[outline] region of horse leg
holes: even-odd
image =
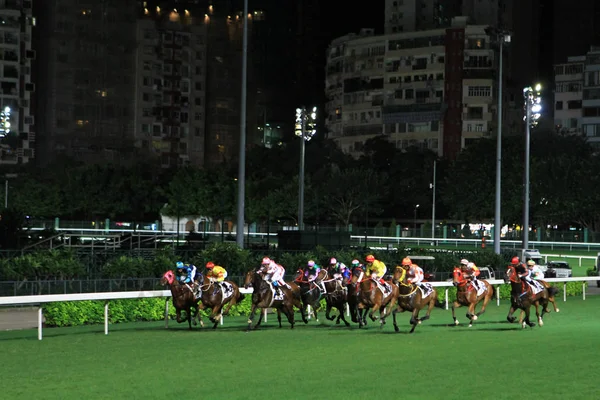
[[[346,319],[344,314],[345,304],[340,305],[342,306],[337,307],[339,313],[336,324],[339,324],[340,320],[341,319],[345,324],[347,328],[348,326],[349,328],[350,324]]]
[[[477,315],[475,313],[475,309],[476,303],[470,303],[468,307],[468,310],[466,315],[469,320],[469,327],[472,327],[473,322],[478,319]]]
[[[330,301],[327,301],[326,304],[326,309],[325,316],[327,320],[333,320],[336,318],[331,316],[330,316],[332,305]],[[339,324],[339,319],[338,317],[337,324]]]
[[[399,332],[399,328],[397,323],[397,319],[396,315],[398,311],[399,313],[400,306],[398,305],[392,312],[393,324],[395,332]]]
[[[511,301],[511,306],[508,313],[507,317],[507,321],[511,323],[515,322],[516,318],[513,315],[516,309],[514,304],[513,303],[512,298]]]
[[[293,329],[295,324],[293,307],[291,304],[288,306],[286,306],[284,311],[291,326],[290,328]],[[279,316],[280,328],[281,326],[281,319]]]
[[[239,294],[238,290],[237,292],[236,290],[230,299],[230,301],[228,301],[224,311],[223,310],[223,315],[227,316],[228,315],[230,310],[233,305],[237,304]]]
[[[375,302],[371,308],[369,314],[369,316],[372,321],[376,321],[380,317],[375,315],[375,311],[380,309],[381,305],[379,302]]]
[[[222,306],[218,305],[214,307],[212,311],[212,318],[211,320],[213,323],[214,324],[212,329],[216,329],[222,317],[222,314],[220,313],[221,309],[221,307]]]
[[[455,312],[455,308],[459,308],[463,305],[456,301],[452,303],[452,315],[454,322],[455,325],[459,325],[459,322],[457,318],[456,317]]]
[[[186,309],[186,318],[188,322],[189,328],[189,330],[192,330],[192,318],[191,307],[188,306]]]
[[[525,326],[534,327],[536,324],[530,321],[530,305],[527,307],[525,307],[525,319],[523,324],[523,328],[527,327]],[[537,311],[536,309],[536,313],[537,315]]]
[[[432,311],[435,306],[436,301],[436,297],[434,296],[433,295],[428,304],[428,307],[425,316],[419,319],[419,323],[421,323],[421,322],[429,319]]]
[[[483,299],[483,303],[481,308],[479,312],[475,314],[478,317],[485,313],[485,312],[487,305],[492,298],[494,294],[493,287],[490,286],[487,291]]]
[[[412,326],[412,327],[409,333],[413,333],[416,327],[419,323],[418,315],[419,313],[419,309],[415,307],[411,315],[410,322],[410,323]]]
[[[179,324],[180,323],[182,322],[181,317],[181,309],[177,308],[176,311],[176,320]]]
[[[247,331],[252,330],[252,324],[254,316],[256,309],[256,304],[254,303],[252,303],[250,314],[247,322],[248,326],[247,327]],[[261,314],[262,317],[262,311],[260,314]],[[260,321],[259,322],[260,324]]]
[[[279,325],[279,328],[282,328],[282,324],[281,309],[279,308],[277,308],[277,317]]]

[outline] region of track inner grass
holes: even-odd
[[[321,318],[319,322],[299,323],[293,331],[286,323],[283,329],[277,328],[275,315],[269,314],[269,320],[260,331],[244,332],[246,318],[226,318],[225,325],[214,331],[205,328],[190,331],[172,321],[168,330],[164,330],[164,322],[138,323],[111,325],[109,336],[103,335],[103,326],[44,329],[44,341],[38,341],[36,330],[0,332],[0,375],[3,379],[2,399],[135,399],[186,398],[231,399],[350,399],[382,398],[435,399],[476,398],[512,399],[517,397],[586,399],[597,398],[598,378],[598,347],[600,295],[584,300],[572,298],[558,304],[562,312],[547,314],[544,327],[521,329],[519,325],[505,322],[508,304],[505,300],[499,308],[493,303],[472,329],[467,327],[464,307],[456,310],[461,326],[453,327],[450,310],[435,309],[430,320],[419,326],[413,335],[407,335],[409,314],[397,314],[401,333],[394,333],[390,318],[383,329],[370,322],[367,329],[346,328]]]

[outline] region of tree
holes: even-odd
[[[355,212],[362,209],[370,214],[375,215],[381,213],[380,203],[387,191],[385,184],[386,175],[381,173],[375,173],[373,170],[353,168],[352,169],[336,170],[332,173],[321,189],[325,199],[327,209],[337,222],[345,226],[348,226]]]

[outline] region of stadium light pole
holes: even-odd
[[[245,201],[245,188],[246,136],[246,112],[247,90],[247,54],[248,32],[248,0],[244,0],[243,32],[242,55],[242,71],[241,94],[240,123],[240,145],[239,149],[238,186],[237,213],[236,236],[236,242],[238,247],[244,249]]]
[[[534,88],[528,87],[523,89],[525,113],[525,150],[524,173],[523,215],[523,228],[522,247],[523,249],[522,260],[525,260],[525,251],[528,247],[529,243],[529,210],[530,188],[530,176],[529,172],[530,156],[530,134],[531,128],[536,126],[541,115],[542,106],[541,105],[541,86],[538,82]]]
[[[494,241],[494,252],[500,255],[501,227],[502,229],[501,214],[501,176],[502,154],[502,134],[503,88],[503,53],[504,43],[510,43],[511,37],[509,32],[491,27],[484,29],[490,37],[498,43],[499,49],[498,84],[497,115],[497,139],[496,174],[495,197]]]
[[[296,109],[295,135],[301,138],[299,185],[298,226],[298,228],[301,232],[304,228],[304,178],[305,156],[305,146],[306,142],[310,141],[316,133],[316,129],[317,107],[313,107],[309,114],[304,106]]]

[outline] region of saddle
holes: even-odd
[[[383,284],[378,280],[373,280],[381,291],[385,298],[386,297],[392,292],[392,290],[391,285],[388,283]]]

